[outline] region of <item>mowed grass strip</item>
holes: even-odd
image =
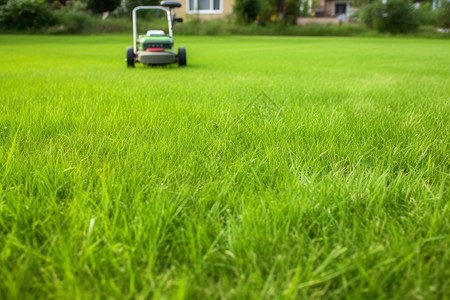
[[[2,35],[0,45],[0,299],[89,298],[260,299],[337,298],[360,299],[445,299],[450,297],[449,149],[450,133],[450,42],[445,40],[350,38],[228,37],[175,37],[176,46],[186,46],[189,67],[125,68],[124,57],[132,36],[26,36]]]

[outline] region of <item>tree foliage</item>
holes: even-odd
[[[119,0],[88,0],[87,3],[87,8],[93,12],[96,13],[100,13],[108,11],[113,11],[119,6],[121,1]]]
[[[236,0],[235,3],[234,8],[233,8],[237,18],[241,23],[250,23],[255,21],[260,11],[261,7],[261,5],[260,0]]]
[[[57,21],[51,10],[45,2],[36,0],[10,0],[4,5],[0,7],[0,26],[5,29],[22,30],[39,30],[54,25]]]
[[[437,23],[436,25],[440,28],[450,28],[450,2],[444,2],[439,9],[437,15]]]
[[[395,34],[412,32],[417,30],[419,24],[417,13],[410,3],[406,0],[389,0],[385,5],[378,1],[366,6],[362,14],[362,20],[367,27],[383,33],[391,33]]]
[[[159,5],[160,1],[158,0],[122,0],[120,4],[120,6],[117,12],[120,16],[122,14],[131,12],[135,7],[149,5],[147,6],[155,5]]]

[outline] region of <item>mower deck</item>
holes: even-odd
[[[147,51],[139,51],[135,54],[137,54],[137,61],[144,64],[151,65],[162,65],[171,64],[177,62],[177,56],[175,53],[168,51],[155,52]]]

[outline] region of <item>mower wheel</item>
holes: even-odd
[[[186,66],[187,63],[186,50],[184,47],[179,47],[178,50],[178,62],[179,66]]]
[[[135,58],[134,54],[133,47],[127,47],[126,50],[126,57],[127,67],[129,67],[134,68],[135,64]]]

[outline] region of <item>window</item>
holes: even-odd
[[[347,12],[347,3],[335,3],[334,11],[334,15],[337,16],[348,13]]]
[[[224,0],[190,0],[186,2],[188,3],[187,12],[190,13],[209,14],[222,13],[222,1]]]

